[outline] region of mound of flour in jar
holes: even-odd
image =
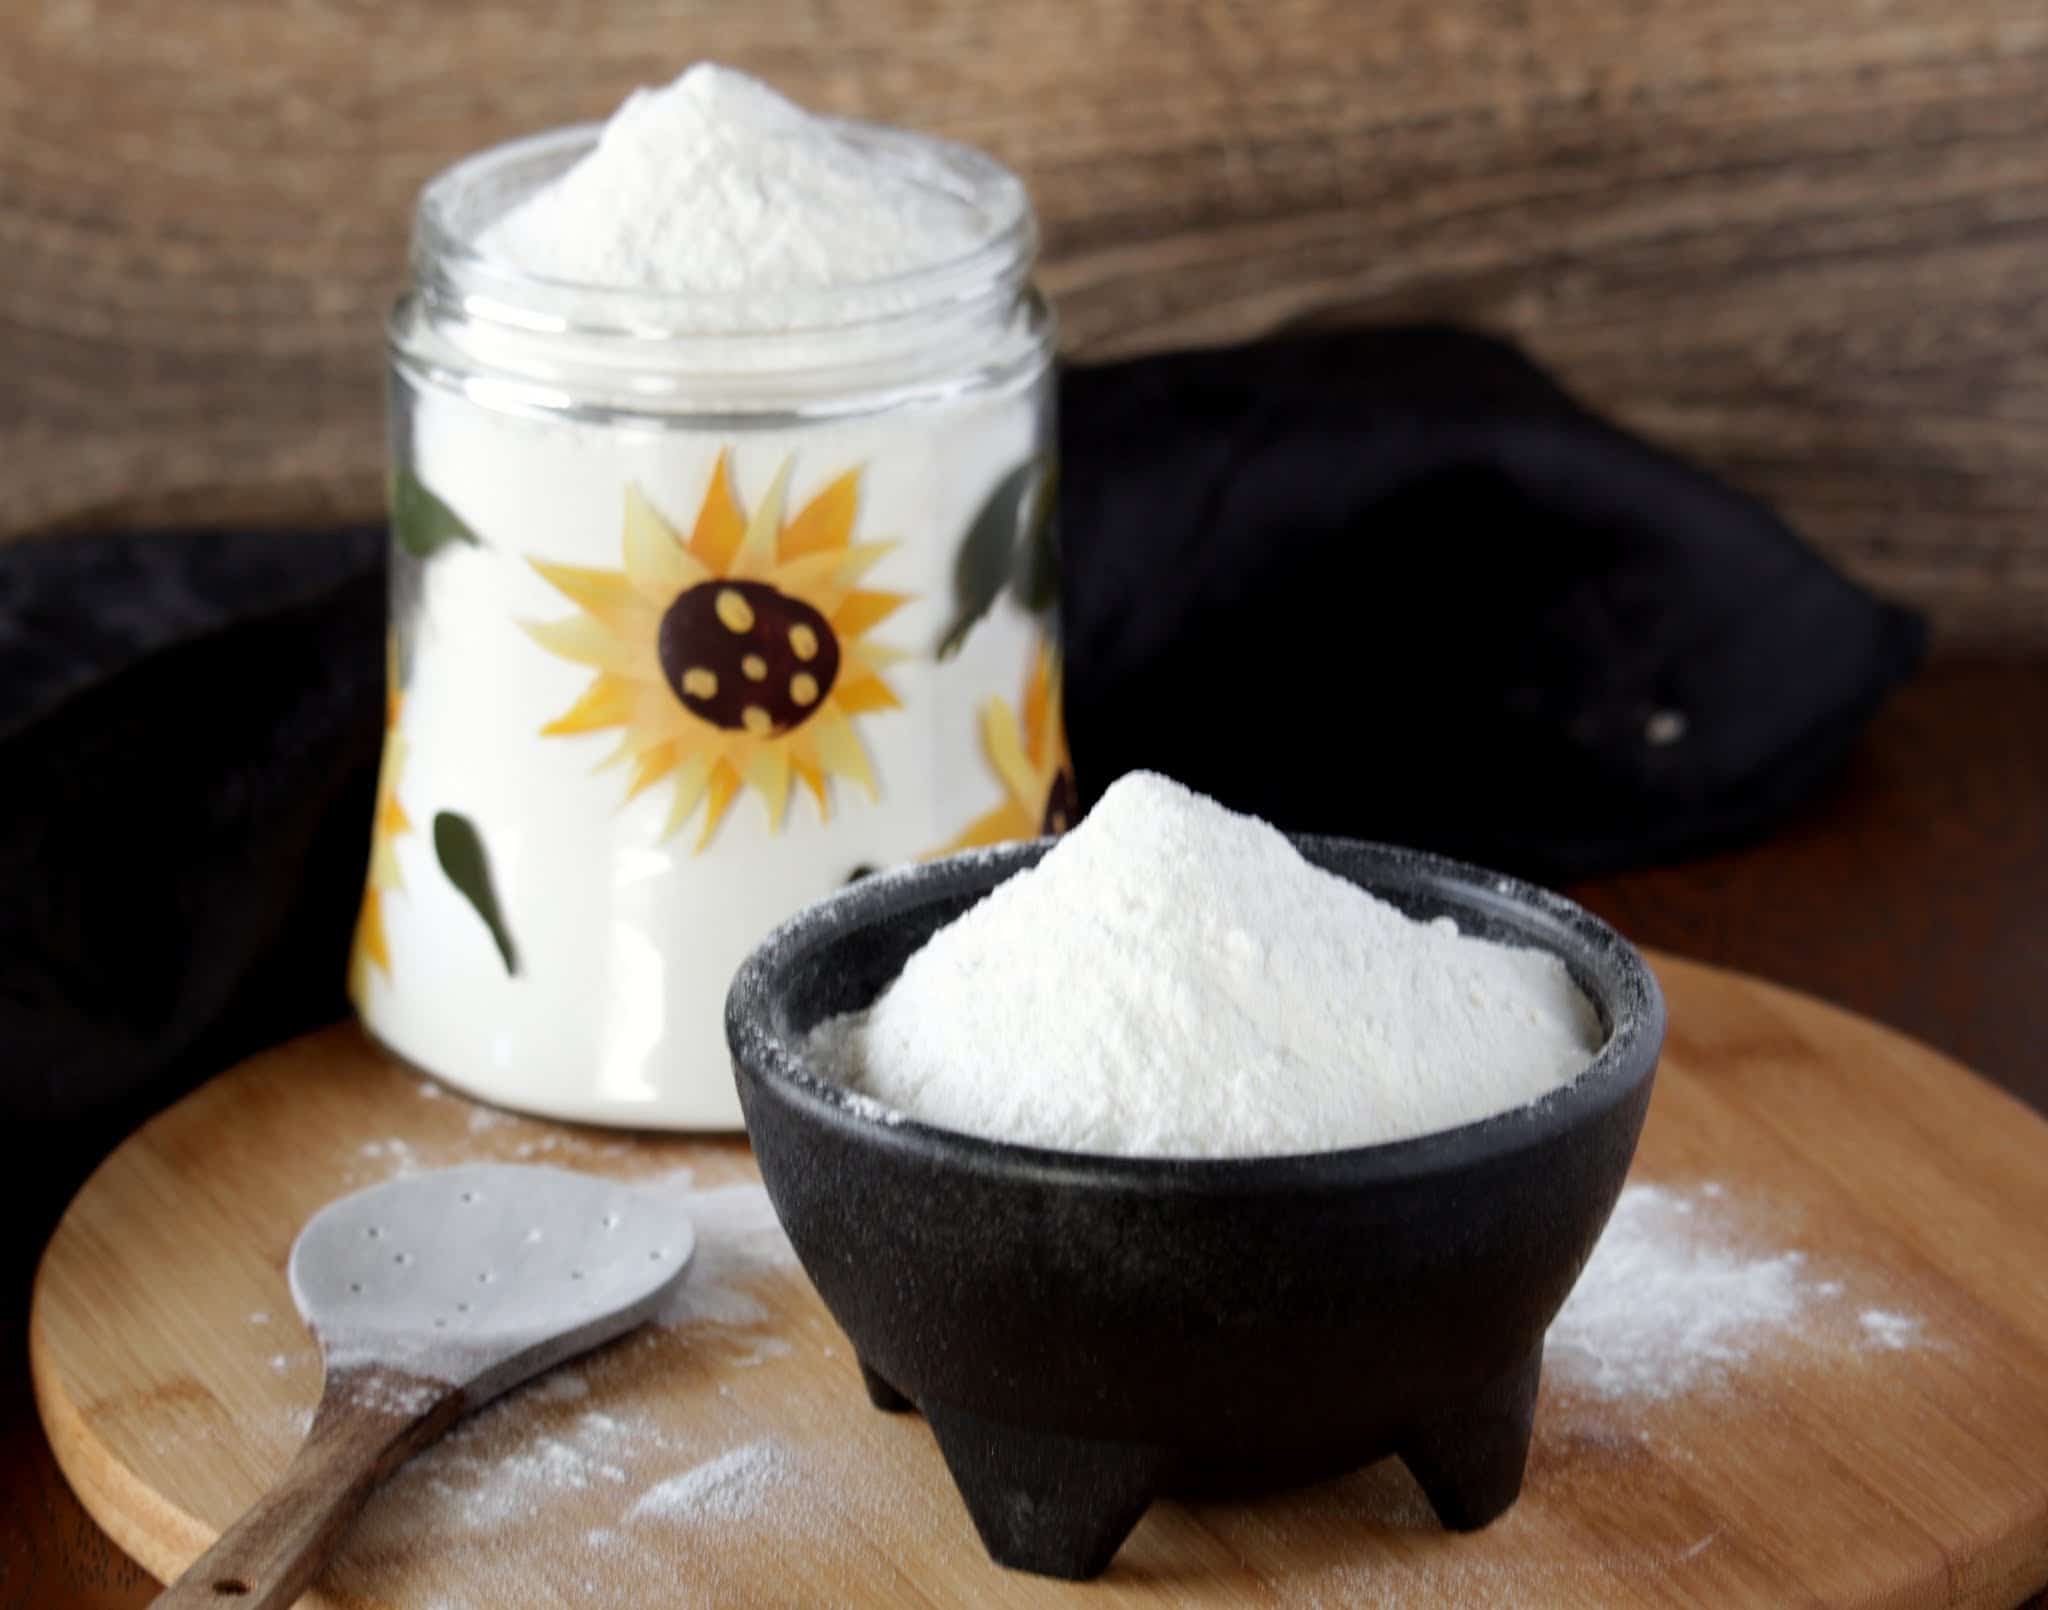
[[[925,944],[868,1012],[821,1024],[809,1046],[821,1066],[884,1106],[946,1128],[1068,1151],[1155,1156],[1271,1155],[1374,1144],[1437,1131],[1532,1102],[1583,1072],[1602,1037],[1597,1016],[1556,956],[1461,935],[1448,918],[1424,923],[1305,861],[1281,833],[1153,774],[1121,778],[1082,823],[1030,870],[1009,880]]]
[[[716,296],[745,291],[755,297],[856,286],[957,260],[1007,225],[1022,201],[1004,184],[986,196],[952,147],[895,131],[863,138],[840,122],[810,114],[743,72],[701,62],[664,87],[638,90],[608,120],[593,151],[512,209],[480,236],[478,250],[532,274],[591,286]]]

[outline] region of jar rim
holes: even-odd
[[[589,122],[552,128],[480,149],[441,169],[421,188],[413,216],[412,269],[416,285],[430,297],[459,299],[467,316],[530,331],[657,341],[800,343],[848,333],[915,327],[935,313],[1014,298],[1034,265],[1038,240],[1036,221],[1024,183],[1013,171],[978,149],[934,136],[856,119],[831,118],[831,127],[861,144],[884,151],[913,147],[941,159],[942,170],[960,178],[959,195],[990,215],[990,231],[967,251],[918,268],[838,286],[706,293],[597,284],[531,272],[477,249],[476,236],[519,200],[572,165],[596,145],[603,125]],[[778,313],[772,320],[739,316],[771,303]],[[479,200],[497,204],[485,217],[473,216]]]

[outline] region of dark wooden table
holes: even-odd
[[[1930,670],[1887,709],[1837,782],[1767,842],[1678,866],[1603,880],[1573,892],[1641,942],[1777,979],[1913,1032],[2048,1110],[2048,664],[1946,663]],[[0,1610],[131,1610],[150,1601],[156,1586],[101,1534],[64,1487],[35,1420],[21,1349],[30,1248],[5,1247],[9,1312],[0,1328]],[[45,1184],[33,1223],[48,1223],[76,1176],[61,1168]],[[2048,1610],[2045,1594],[2026,1610]]]

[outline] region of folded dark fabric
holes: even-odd
[[[379,561],[308,597],[170,644],[115,671],[0,738],[0,1066],[7,1072],[0,1110],[15,1118],[75,1120],[100,1111],[130,1115],[244,1054],[341,1015],[347,950],[362,880],[382,730],[384,587]],[[333,546],[329,538],[306,538],[308,550]]]
[[[291,603],[316,600],[325,589],[382,565],[384,529],[362,526],[304,536],[261,531],[192,531],[179,534],[117,532],[0,547],[0,737],[73,692],[162,648]]]
[[[1667,858],[1759,831],[1809,790],[1922,653],[1923,625],[1842,578],[1765,506],[1589,414],[1510,345],[1453,329],[1414,328],[1341,333],[1073,371],[1061,393],[1071,741],[1084,796],[1127,768],[1146,765],[1286,827],[1419,844],[1553,882]]]
[[[1135,766],[1151,766],[1283,826],[1417,843],[1554,880],[1673,856],[1761,829],[1814,785],[1921,651],[1920,623],[1841,578],[1764,507],[1593,417],[1508,345],[1456,330],[1350,332],[1068,371],[1061,386],[1068,725],[1084,795]],[[0,1062],[11,1117],[122,1122],[235,1057],[343,1013],[344,956],[362,875],[382,718],[383,560],[373,533],[88,536],[0,549]]]

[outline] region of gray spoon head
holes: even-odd
[[[461,1388],[476,1403],[650,1319],[686,1274],[694,1249],[693,1227],[673,1202],[641,1187],[553,1168],[479,1163],[400,1178],[332,1202],[308,1221],[291,1250],[289,1280],[295,1303],[320,1344],[329,1371],[356,1366],[386,1366]]]

